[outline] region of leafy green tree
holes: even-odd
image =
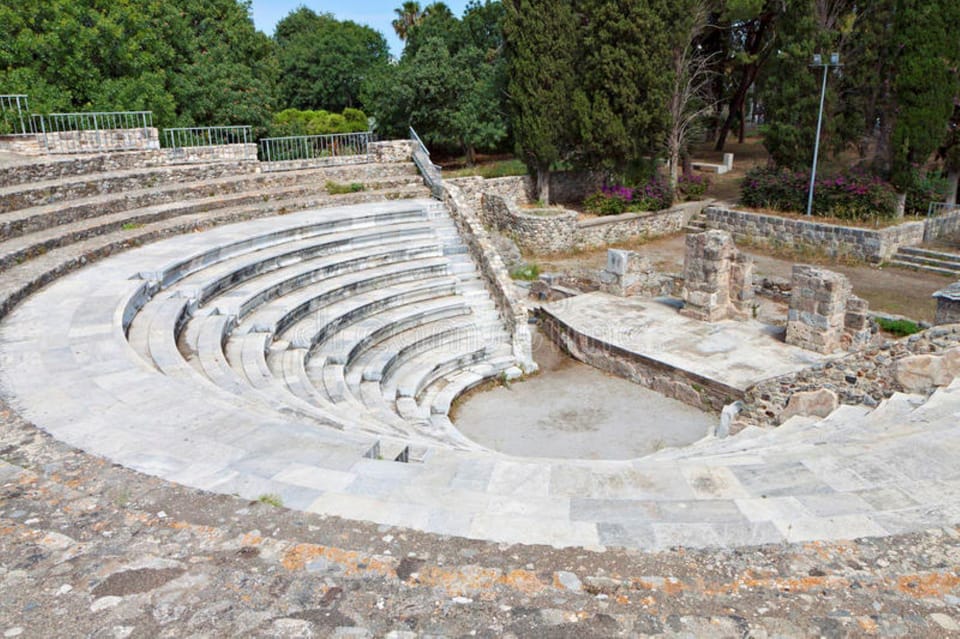
[[[578,18],[571,0],[548,1],[544,0],[506,0],[503,32],[508,79],[507,92],[510,103],[514,133],[518,154],[537,179],[538,198],[550,203],[550,175],[554,164],[571,158],[576,148],[576,136],[571,125],[573,117],[570,100],[578,81],[576,70],[579,47],[577,39]]]
[[[249,15],[249,3],[232,0],[175,0],[170,2],[148,1],[140,4],[83,0],[25,0],[0,6],[0,78],[3,89],[28,93],[34,110],[153,110],[157,125],[234,123],[241,115],[248,124],[266,124],[274,103],[274,50],[268,38],[255,30]]]
[[[900,194],[901,213],[906,200],[906,192],[919,180],[923,167],[935,150],[947,137],[955,102],[960,96],[960,40],[955,29],[960,22],[960,6],[953,0],[898,0],[892,28],[897,47],[891,52],[896,71],[891,85],[896,109],[890,144],[890,173],[892,182]]]
[[[329,14],[318,14],[301,6],[278,23],[275,34],[279,50],[280,72],[280,93],[282,102],[288,106],[304,109],[325,109],[337,111],[359,105],[361,86],[365,77],[389,63],[389,52],[386,42],[382,35],[370,28],[347,21],[339,21]]]

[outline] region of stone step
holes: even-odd
[[[303,400],[319,407],[335,417],[345,430],[368,433],[378,437],[387,436],[402,436],[403,432],[388,423],[375,420],[372,415],[330,401],[329,397],[311,382],[306,371],[305,363],[308,352],[304,349],[289,348],[281,352],[280,370],[283,383],[288,391]]]
[[[434,415],[448,415],[451,407],[457,397],[488,380],[496,377],[517,366],[515,360],[510,356],[492,357],[488,360],[477,364],[455,374],[445,376],[444,383],[435,395],[428,400],[420,402],[421,406],[429,406],[430,413]]]
[[[92,196],[48,205],[34,206],[0,214],[0,237],[8,239],[66,224],[117,213],[138,210],[140,217],[170,209],[202,211],[222,207],[328,195],[325,184],[311,174],[255,174],[224,177],[196,182],[175,183],[155,188],[146,188]],[[410,176],[376,178],[366,181],[367,190],[376,191],[419,186]]]
[[[407,249],[433,239],[418,223],[401,223],[367,230],[349,230],[280,244],[219,261],[209,267],[188,275],[173,285],[178,290],[204,304],[242,285],[246,286],[255,278],[262,278],[272,275],[282,269],[287,274],[293,269],[304,269],[317,268],[320,263],[350,262],[360,257],[382,255],[400,248]]]
[[[300,290],[327,282],[331,287],[322,294],[332,300],[338,293],[347,294],[351,288],[362,284],[361,278],[367,275],[378,277],[392,266],[402,270],[416,263],[422,266],[433,265],[438,271],[446,266],[434,245],[409,242],[396,244],[372,244],[364,248],[306,261],[284,268],[270,271],[241,280],[233,287],[223,288],[225,282],[230,282],[229,275],[205,282],[203,288],[194,288],[185,283],[179,289],[225,314],[235,315],[242,320],[262,306],[284,297],[299,294]],[[209,295],[202,294],[219,287],[219,292]]]
[[[960,272],[952,269],[934,267],[915,263],[894,259],[887,263],[890,265],[917,271],[921,271],[939,274],[948,277],[956,277]]]
[[[446,267],[441,258],[407,260],[346,273],[301,287],[282,297],[270,299],[255,307],[249,314],[242,317],[237,332],[266,332],[288,341],[297,348],[310,348],[327,336],[336,332],[340,326],[348,324],[351,318],[343,314],[354,313],[357,321],[363,314],[378,311],[377,303],[397,293],[401,294],[418,289],[418,283],[432,289],[438,287],[451,292],[454,286],[453,280],[444,273]]]
[[[258,167],[248,162],[225,162],[218,163],[191,165],[175,165],[125,169],[96,174],[81,175],[40,182],[29,182],[0,188],[0,213],[72,200],[107,193],[139,190],[145,187],[154,187],[189,182],[200,182],[238,174],[254,174]]]
[[[101,174],[126,170],[170,166],[169,162],[164,154],[152,150],[148,151],[127,151],[96,154],[85,154],[81,156],[50,156],[32,157],[27,161],[0,168],[0,183],[8,187],[21,184],[32,184],[70,179],[79,176]],[[248,165],[250,171],[258,171],[259,164],[254,160],[240,161],[228,159],[196,163],[198,164],[227,164]]]
[[[237,214],[250,217],[313,207],[321,203],[332,204],[339,202],[354,203],[389,195],[409,196],[413,197],[423,195],[423,191],[419,186],[412,190],[376,192],[365,192],[334,196],[323,195],[289,200],[263,201],[254,197],[251,202],[249,196],[240,196],[240,203],[235,206],[231,201],[224,202],[217,198],[192,202],[187,205],[177,204],[165,205],[142,210],[126,211],[84,220],[47,229],[0,243],[0,270],[6,269],[49,251],[94,237],[120,231],[128,232],[133,237],[141,227],[179,217],[197,215],[197,205],[204,214],[226,210],[234,210]]]
[[[424,303],[399,307],[378,315],[370,320],[352,325],[346,330],[328,338],[323,348],[317,350],[315,354],[324,356],[328,361],[335,362],[351,367],[369,359],[365,357],[369,352],[388,350],[397,343],[398,336],[414,332],[424,339],[430,339],[437,327],[434,323],[438,320],[445,320],[451,325],[459,327],[470,324],[469,309],[457,296],[452,296],[448,299],[444,298]]]
[[[960,265],[960,254],[937,251],[915,247],[900,247],[897,252],[900,254],[920,258],[925,258],[945,262],[949,262]]]
[[[292,242],[321,238],[353,230],[360,231],[375,227],[385,230],[391,230],[394,224],[423,221],[423,206],[415,202],[392,207],[387,211],[381,211],[382,201],[363,199],[364,207],[327,207],[314,210],[309,223],[303,224],[272,226],[255,235],[236,235],[228,244],[212,250],[203,248],[171,260],[156,271],[141,271],[139,276],[168,287],[195,273],[224,265],[229,269],[231,260],[244,259],[250,254],[273,249],[285,245],[295,251],[297,247]]]
[[[326,181],[341,182],[361,182],[378,179],[407,178],[412,181],[418,177],[414,166],[403,164],[362,164],[333,167],[323,167],[278,173],[259,173],[259,163],[246,161],[232,162],[221,162],[134,167],[68,176],[38,182],[34,181],[0,187],[0,213],[111,193],[138,192],[145,190],[161,190],[192,182],[207,182],[215,189],[218,181],[225,183],[237,178],[253,180],[254,188],[264,188],[310,182],[322,186]]]
[[[926,258],[898,254],[888,263],[892,265],[915,270],[919,270],[951,276],[960,275],[960,264]]]

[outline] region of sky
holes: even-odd
[[[252,0],[252,16],[257,29],[272,36],[277,22],[299,6],[303,5],[318,13],[332,13],[338,20],[348,20],[369,26],[383,34],[388,42],[392,54],[397,58],[401,54],[403,45],[394,32],[391,23],[395,16],[394,10],[403,4],[402,0]],[[455,15],[462,16],[468,0],[446,0],[447,5]],[[430,4],[431,0],[420,0],[421,7]]]

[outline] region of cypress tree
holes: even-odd
[[[503,27],[508,79],[507,90],[513,117],[513,126],[518,153],[529,168],[536,174],[538,197],[545,202],[550,203],[549,183],[552,166],[558,162],[569,159],[575,147],[576,140],[571,125],[570,97],[576,85],[576,22],[571,0],[506,0]]]

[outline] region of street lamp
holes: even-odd
[[[828,61],[825,62],[821,54],[814,54],[813,59],[812,67],[823,67],[823,77],[815,144],[809,191],[806,215],[811,217],[814,194],[822,122],[828,71],[830,66],[837,67],[841,66],[839,53],[831,53]]]

